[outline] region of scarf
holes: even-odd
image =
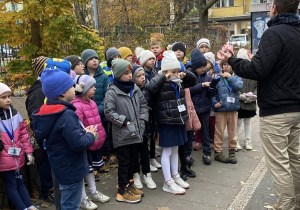
[[[269,27],[282,24],[295,25],[293,26],[300,25],[300,16],[298,14],[290,13],[283,13],[278,15],[272,19],[269,20],[267,24],[268,26]]]
[[[132,81],[122,81],[118,79],[114,78],[113,83],[115,85],[122,91],[126,93],[126,94],[130,93],[130,92],[134,87],[134,82]]]

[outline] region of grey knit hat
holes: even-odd
[[[112,70],[114,74],[114,77],[118,79],[127,71],[129,66],[130,66],[132,70],[132,67],[128,61],[126,60],[121,59],[117,59],[112,61]]]
[[[70,55],[72,56],[68,56],[63,59],[70,61],[68,62],[71,62],[71,69],[74,70],[74,69],[79,62],[83,60],[78,56],[76,55]]]
[[[85,50],[81,53],[81,57],[84,65],[86,66],[87,63],[90,59],[95,58],[99,59],[98,55],[97,55],[96,51],[95,51],[91,49],[87,49]]]
[[[119,55],[121,56],[120,52],[117,48],[113,47],[109,47],[111,48],[108,48],[105,54],[105,57],[107,61],[110,59],[112,59],[115,55]]]

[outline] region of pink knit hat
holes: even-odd
[[[232,54],[233,55],[234,55],[234,51],[233,46],[234,45],[226,44],[224,46],[223,44],[222,51],[224,52],[229,50]]]

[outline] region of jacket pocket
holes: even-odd
[[[134,124],[132,123],[130,123],[130,124],[124,127],[122,131],[122,136],[124,140],[129,139],[135,138],[139,136],[138,135]]]

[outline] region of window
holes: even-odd
[[[234,5],[234,0],[220,0],[216,3],[215,4],[215,8],[226,7],[233,7]]]
[[[255,4],[266,3],[271,3],[274,1],[272,0],[252,0],[251,3],[251,4]]]
[[[12,2],[12,11],[17,11],[17,4],[13,4]]]

